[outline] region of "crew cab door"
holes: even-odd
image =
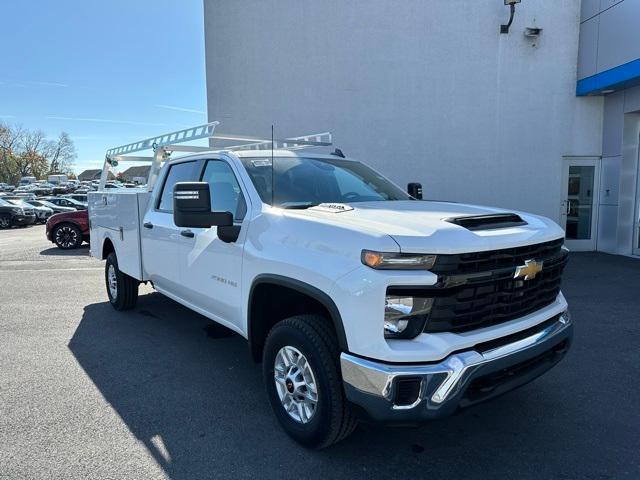
[[[180,297],[184,295],[181,268],[181,261],[190,239],[181,234],[184,229],[176,226],[173,217],[173,188],[177,182],[192,181],[199,181],[203,161],[197,160],[168,164],[168,171],[158,186],[161,190],[152,200],[144,217],[141,232],[143,267],[146,275],[160,291]]]
[[[187,244],[186,255],[183,260],[182,267],[186,296],[185,300],[204,311],[221,323],[242,328],[241,317],[242,306],[241,289],[241,273],[243,249],[247,226],[244,219],[247,209],[245,198],[231,164],[221,158],[214,158],[206,161],[201,181],[209,183],[212,211],[229,211],[234,214],[234,224],[242,226],[238,240],[231,243],[222,242],[217,235],[217,227],[205,228],[189,228],[194,235]]]

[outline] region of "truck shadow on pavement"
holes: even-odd
[[[78,248],[65,250],[54,246],[40,251],[40,255],[47,256],[66,256],[71,257],[84,256],[89,257],[90,253],[89,244],[84,244]]]
[[[594,406],[587,402],[589,388],[579,379],[590,371],[589,365],[582,365],[585,355],[576,347],[558,367],[530,384],[493,401],[417,428],[397,428],[363,425],[344,442],[320,452],[306,450],[289,439],[278,426],[267,402],[259,366],[251,361],[245,340],[236,335],[225,338],[213,338],[205,333],[210,321],[157,293],[140,296],[136,309],[130,312],[115,312],[107,302],[86,305],[82,319],[69,344],[69,348],[90,379],[139,441],[143,443],[169,477],[176,479],[225,478],[411,478],[574,478],[575,471],[612,472],[598,461],[600,442],[586,423]]]

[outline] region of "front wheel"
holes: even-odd
[[[112,251],[107,258],[105,268],[105,280],[110,303],[118,311],[132,309],[137,304],[139,281],[119,270],[116,254]]]
[[[0,229],[6,229],[10,228],[12,223],[11,216],[7,215],[0,215]]]
[[[79,248],[82,243],[82,235],[80,229],[75,225],[69,223],[65,223],[58,226],[54,229],[53,234],[54,243],[61,249],[72,249]]]
[[[276,417],[286,432],[294,439],[305,446],[318,449],[323,448],[340,441],[352,433],[357,424],[343,391],[339,365],[339,350],[337,340],[331,324],[323,317],[315,315],[302,315],[289,318],[275,325],[267,337],[263,354],[263,374],[269,400]]]

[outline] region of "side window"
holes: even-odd
[[[192,161],[190,162],[178,163],[170,166],[170,169],[166,177],[158,206],[158,210],[169,212],[173,212],[173,190],[176,183],[188,181],[198,181],[201,163],[197,161]]]
[[[231,168],[226,162],[218,160],[210,160],[207,164],[202,180],[209,183],[211,196],[211,207],[212,211],[226,211],[231,212],[234,216],[234,220],[241,221],[244,217],[246,213],[246,203],[236,178]]]

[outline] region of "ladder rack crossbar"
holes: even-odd
[[[189,141],[212,137],[216,126],[220,124],[216,121],[181,130],[168,133],[109,149],[106,153],[107,158],[117,155],[131,153],[149,149],[154,149],[171,144],[188,142]]]

